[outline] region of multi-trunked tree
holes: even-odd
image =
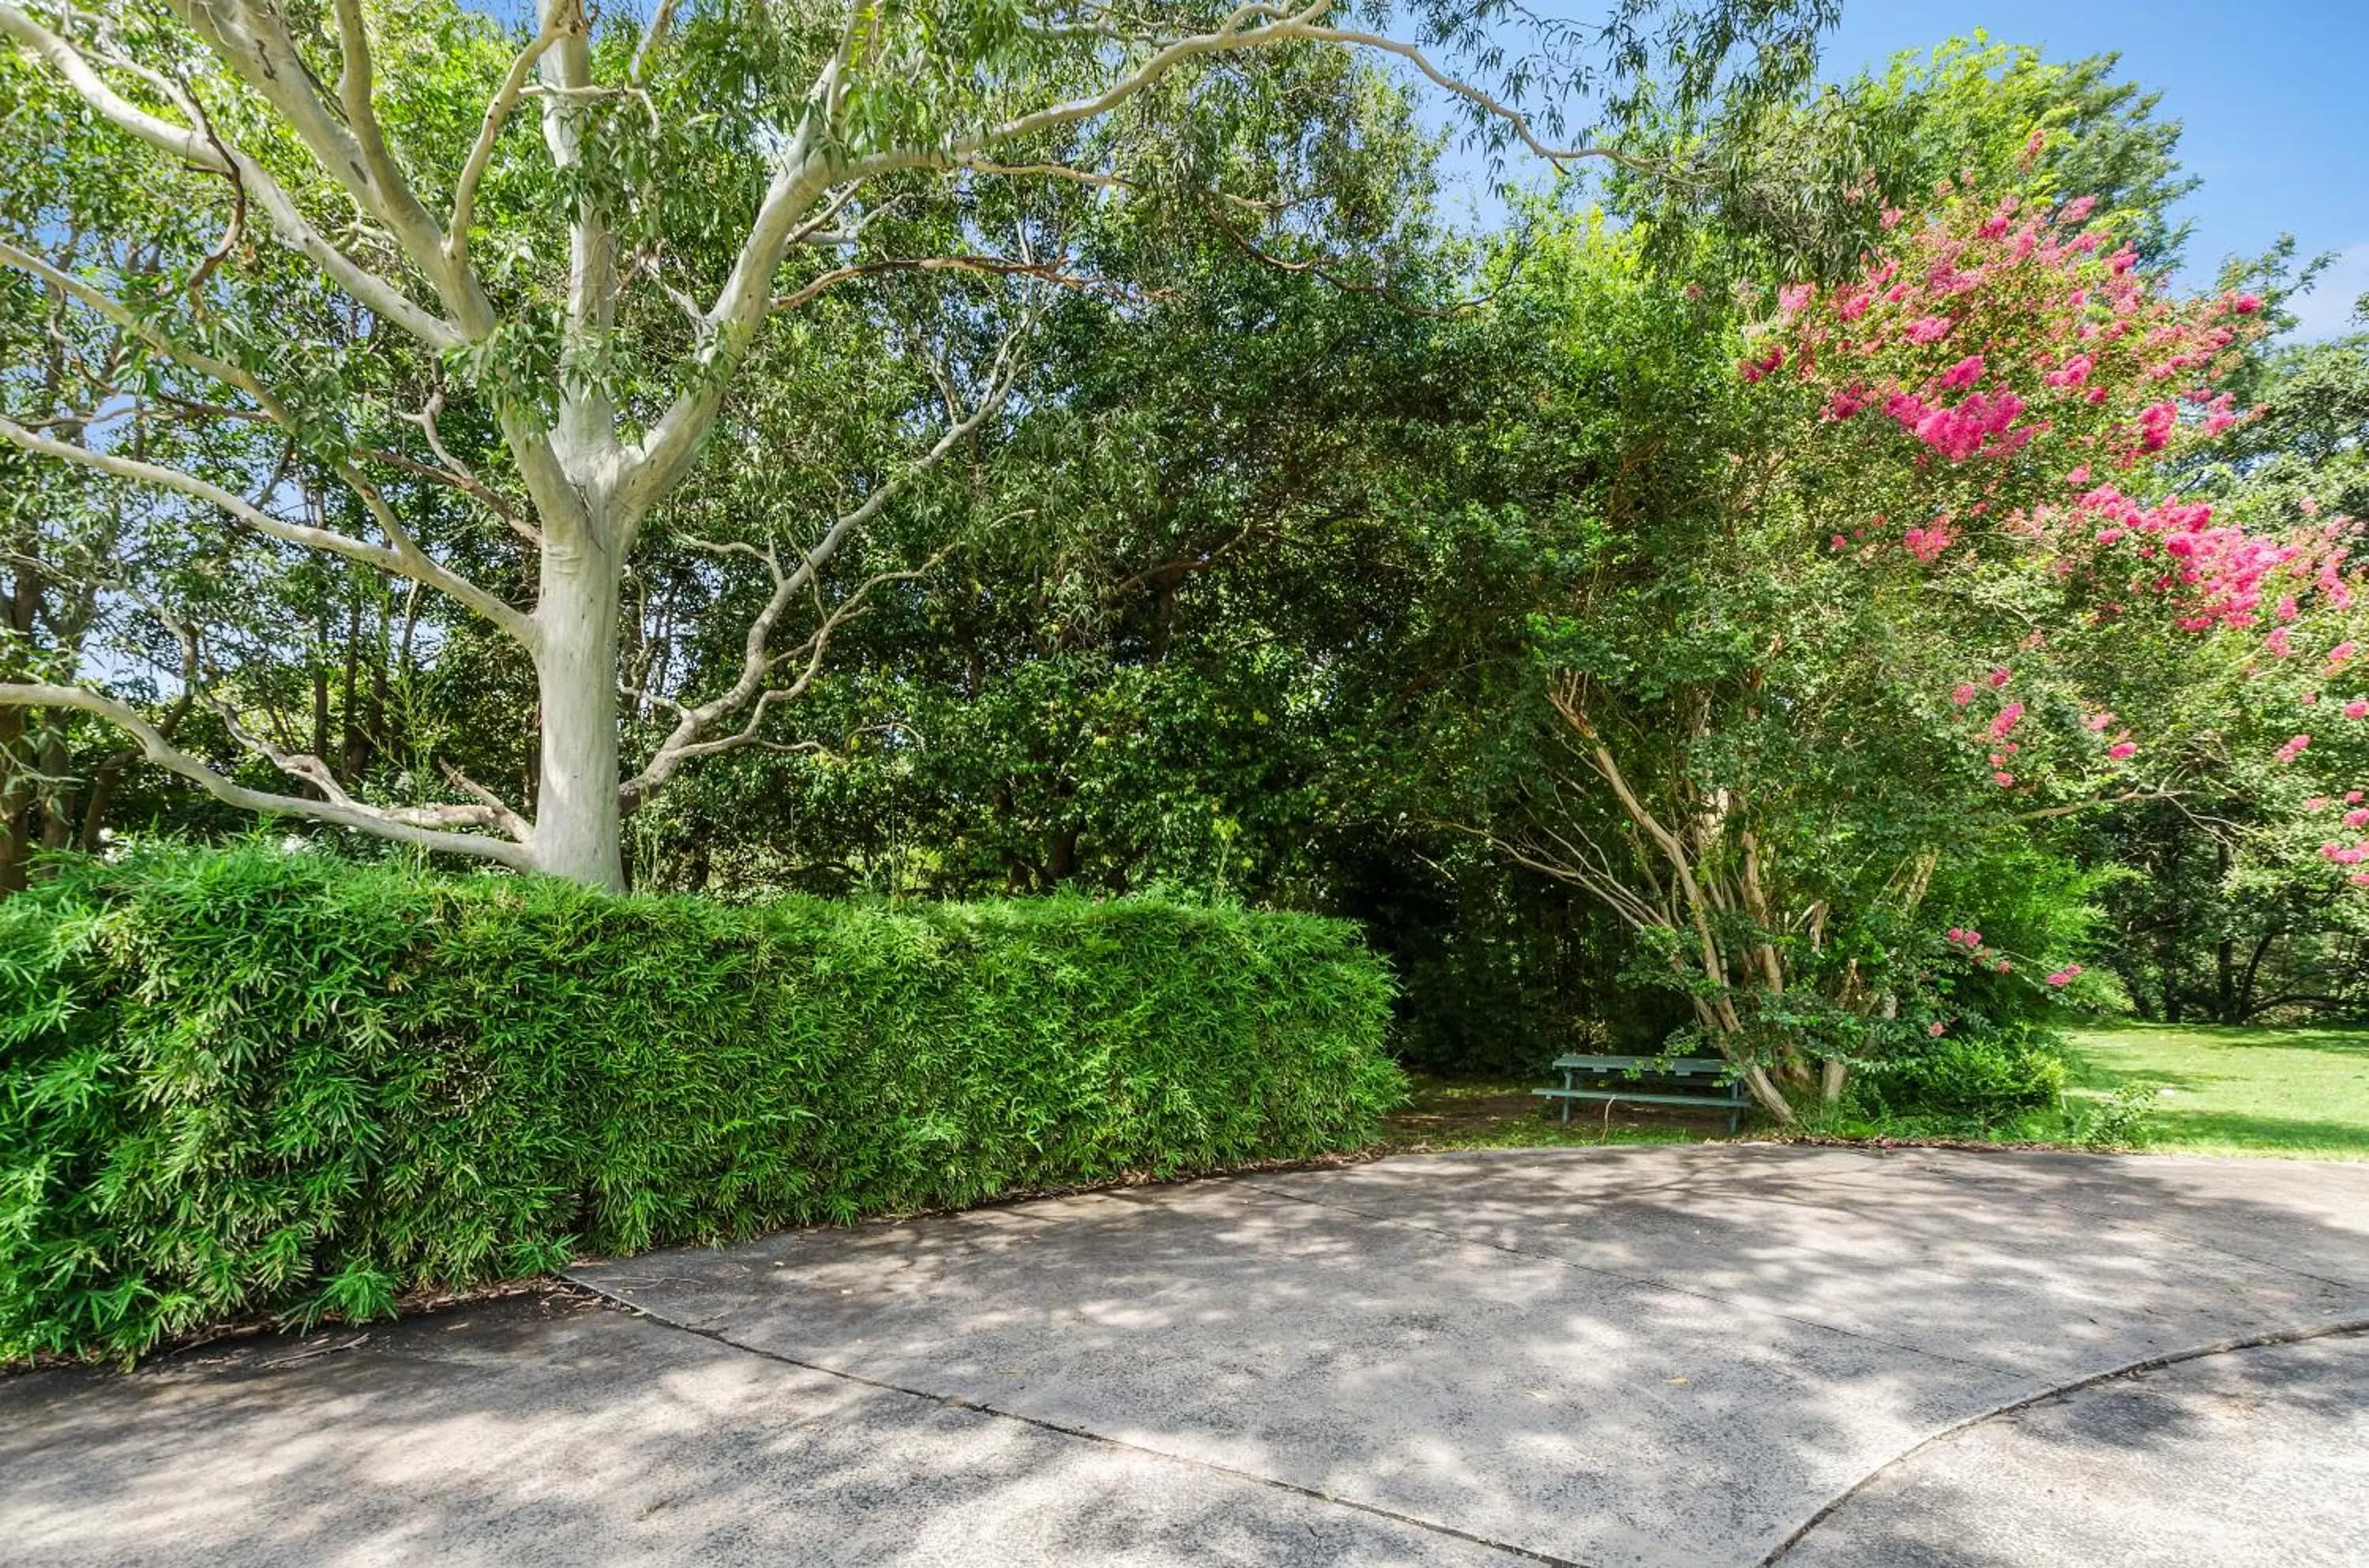
[[[2369,723],[2354,658],[2362,643],[2352,523],[2300,503],[2224,509],[2178,497],[2168,464],[2243,418],[2221,384],[2238,370],[2264,302],[2242,292],[2175,299],[2091,215],[2092,202],[1989,197],[1950,183],[1917,214],[1885,212],[1886,242],[1860,271],[1829,286],[1786,286],[1718,387],[1698,372],[1695,418],[1722,432],[1675,503],[1641,510],[1582,551],[1567,601],[1539,620],[1549,699],[1566,765],[1539,773],[1507,846],[1527,864],[1589,889],[1640,933],[1647,968],[1686,994],[1700,1043],[1728,1057],[1778,1120],[1841,1097],[1853,1065],[1958,1025],[1950,993],[1975,983],[2062,989],[2080,975],[2065,955],[2009,953],[1932,898],[1936,885],[2052,821],[2115,803],[2249,793],[2272,814],[2307,818],[2344,798]],[[2331,880],[2369,849],[2328,843]],[[1657,308],[1684,318],[1675,284]]]

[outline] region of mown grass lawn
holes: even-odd
[[[2152,1107],[2150,1149],[2199,1152],[2270,1154],[2369,1160],[2369,1030],[2275,1029],[2119,1023],[2071,1031],[2072,1099],[2102,1098],[2126,1084],[2150,1085],[2158,1091]]]
[[[2117,1022],[2069,1030],[2070,1084],[2063,1105],[2025,1114],[2002,1126],[1960,1126],[1941,1121],[1856,1123],[1818,1130],[1848,1138],[1957,1139],[2054,1144],[2084,1141],[2088,1116],[2119,1091],[2134,1085],[2150,1090],[2145,1147],[2162,1151],[2369,1160],[2369,1030],[2247,1028]],[[1535,1080],[1444,1080],[1415,1075],[1413,1103],[1390,1117],[1385,1140],[1400,1149],[1508,1148],[1693,1141],[1726,1137],[1722,1113],[1645,1105],[1579,1106],[1565,1125],[1528,1092],[1553,1078],[1543,1070]],[[1767,1138],[1771,1129],[1749,1124],[1744,1136]]]

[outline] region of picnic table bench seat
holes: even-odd
[[[1711,1106],[1727,1110],[1728,1131],[1734,1134],[1750,1102],[1747,1088],[1724,1059],[1563,1055],[1551,1065],[1563,1075],[1562,1087],[1534,1089],[1532,1094],[1561,1101],[1561,1120],[1569,1123],[1572,1101],[1581,1100]]]

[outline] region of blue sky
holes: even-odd
[[[2338,251],[2343,258],[2299,309],[2306,336],[2341,330],[2355,299],[2369,289],[2369,0],[1844,0],[1844,25],[1826,41],[1827,75],[1840,78],[1880,64],[1894,53],[1985,28],[1995,40],[2039,44],[2052,59],[2119,52],[2122,76],[2164,92],[2159,115],[2182,121],[2181,156],[2205,184],[2180,209],[2195,224],[2189,250],[2189,281],[2207,282],[2225,255],[2260,253],[2283,233],[2295,234],[2304,254]]]
[[[2119,53],[2118,76],[2162,93],[2157,117],[2182,122],[2181,157],[2204,184],[2177,210],[2194,222],[2182,281],[2196,289],[2210,285],[2226,256],[2259,256],[2284,234],[2294,235],[2305,258],[2329,251],[2340,257],[2310,295],[2295,303],[2303,337],[2322,337],[2346,330],[2355,300],[2369,290],[2369,0],[1843,0],[1844,23],[1825,40],[1825,75],[1836,81],[1883,66],[1894,53],[1986,30],[1994,42],[2035,43],[2053,60]],[[1478,163],[1450,154],[1448,211],[1487,222],[1503,211],[1478,189]],[[1596,0],[1541,6],[1550,16],[1599,16]]]

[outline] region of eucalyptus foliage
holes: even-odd
[[[779,713],[809,692],[836,633],[935,560],[832,582],[834,557],[996,425],[1022,386],[1034,328],[1062,290],[1131,291],[1081,266],[1077,235],[1115,205],[1188,214],[1288,269],[1386,232],[1390,214],[1358,207],[1360,61],[1384,63],[1438,90],[1480,143],[1564,168],[1622,155],[1582,128],[1632,115],[1654,69],[1684,104],[1765,105],[1803,79],[1832,0],[1614,0],[1594,26],[1531,27],[1533,48],[1508,54],[1491,29],[1529,20],[1521,6],[1430,0],[1127,6],[1076,0],[660,0],[642,17],[544,0],[515,26],[439,0],[184,0],[156,8],[105,0],[49,9],[0,0],[0,33],[14,55],[0,80],[0,170],[54,174],[0,223],[0,266],[40,287],[76,332],[115,338],[122,352],[84,362],[63,425],[48,399],[0,406],[0,444],[135,488],[205,542],[227,535],[424,594],[532,675],[509,719],[536,732],[521,789],[425,757],[374,800],[349,765],[275,727],[267,687],[297,651],[267,636],[243,651],[185,595],[152,594],[145,607],[227,735],[280,775],[266,788],[223,777],[132,698],[77,673],[0,669],[0,705],[88,715],[125,731],[145,759],[238,808],[288,815],[615,889],[624,886],[620,825],[698,760],[812,738],[782,732]],[[668,528],[729,623],[653,624],[635,611]],[[772,480],[755,514],[669,508],[719,447]],[[146,440],[196,425],[226,448],[193,463]],[[681,651],[735,648],[711,683],[690,683]],[[104,201],[106,189],[163,192],[163,200]],[[453,508],[464,530],[423,526]]]

